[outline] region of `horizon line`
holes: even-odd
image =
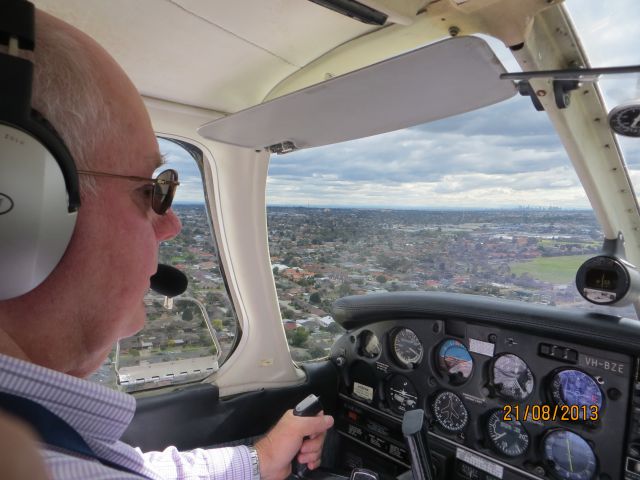
[[[343,209],[366,210],[381,210],[424,211],[482,211],[505,210],[522,210],[545,211],[594,211],[589,207],[570,207],[548,206],[524,205],[485,207],[445,206],[382,206],[378,205],[374,206],[350,205],[313,205],[291,204],[266,204],[267,208],[292,208],[315,209]],[[182,201],[173,203],[174,206],[204,206],[204,202],[198,201]]]

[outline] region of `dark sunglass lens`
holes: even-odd
[[[170,207],[175,193],[178,176],[176,171],[170,169],[164,171],[158,175],[154,190],[153,194],[152,207],[155,212],[160,215],[164,214]]]

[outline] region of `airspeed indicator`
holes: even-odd
[[[392,353],[396,360],[403,366],[409,368],[413,368],[419,364],[423,355],[423,346],[416,334],[411,330],[407,328],[401,328],[394,333],[392,343]]]

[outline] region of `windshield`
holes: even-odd
[[[577,29],[581,34],[582,41],[592,67],[608,67],[634,65],[640,65],[640,53],[634,40],[640,35],[640,26],[637,21],[640,16],[640,3],[632,0],[618,0],[611,2],[568,0],[566,4]],[[620,104],[640,99],[640,75],[606,76],[598,81],[599,83],[607,109],[610,110]],[[640,190],[640,143],[637,138],[616,136],[622,150],[636,195]]]
[[[462,115],[408,129],[350,142],[271,157],[267,197],[271,257],[280,304],[294,359],[301,360],[318,357],[326,347],[332,301],[342,296],[400,290],[444,291],[494,296],[567,308],[597,310],[636,318],[633,308],[598,307],[583,300],[575,286],[575,273],[584,260],[600,252],[603,235],[583,188],[556,133],[544,112],[536,112],[528,98],[518,96],[502,103]],[[589,39],[597,38],[599,25],[606,20],[594,8],[589,18],[579,18]],[[489,42],[509,71],[521,70],[507,49],[493,41]],[[594,54],[591,59],[592,66],[634,63],[632,58],[624,56],[600,63]],[[630,161],[631,173],[638,178],[640,165]],[[636,143],[627,150],[632,157]]]

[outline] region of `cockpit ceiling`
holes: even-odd
[[[463,35],[490,33],[508,45],[521,43],[529,30],[535,13],[556,3],[545,0],[364,0],[359,2],[387,14],[387,23],[382,26],[365,24],[312,2],[304,0],[33,0],[36,6],[74,25],[94,38],[105,47],[125,70],[145,97],[211,110],[223,114],[234,113],[329,78],[356,70],[449,36],[453,25]]]
[[[235,0],[231,1],[191,0],[35,0],[36,6],[76,26],[94,38],[111,53],[127,72],[143,95],[227,113],[244,109],[260,102],[282,80],[333,48],[380,27],[363,24],[307,1],[297,0]]]

